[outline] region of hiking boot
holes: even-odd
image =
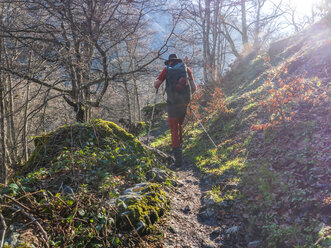
[[[174,162],[175,167],[181,167],[183,162],[182,155],[182,151],[180,147],[176,147],[178,148],[173,148],[173,152],[175,160],[175,164]]]

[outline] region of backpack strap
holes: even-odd
[[[167,75],[169,68],[168,70],[169,66],[167,63],[166,68],[166,75],[165,73],[166,77],[166,85],[165,89],[166,91],[168,87],[169,89],[169,83],[167,79]]]

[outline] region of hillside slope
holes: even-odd
[[[197,123],[188,125],[185,141],[185,154],[193,160],[204,174],[205,180],[215,186],[205,197],[214,201],[213,208],[217,210],[215,216],[224,224],[214,239],[220,239],[222,244],[229,247],[330,247],[330,241],[330,168],[331,160],[330,93],[331,71],[331,15],[320,22],[292,37],[273,43],[265,53],[253,53],[234,63],[231,69],[220,83],[226,95],[225,100],[226,107],[213,106],[199,107],[202,101],[193,102],[208,130],[218,147],[214,150],[212,145]],[[225,231],[230,229],[235,231],[229,236]]]
[[[330,55],[331,37],[330,30],[331,14],[319,22],[297,34],[288,38],[270,44],[269,48],[264,55],[270,57],[270,64],[274,67],[287,65],[288,75],[299,76],[304,75],[309,78],[317,77],[326,81],[331,79],[331,59]],[[222,87],[227,95],[233,95],[239,96],[244,93],[255,89],[267,80],[266,76],[269,74],[268,67],[255,51],[250,54],[238,60],[232,64],[231,69],[222,80]]]

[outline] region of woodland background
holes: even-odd
[[[0,0],[0,163],[1,183],[6,184],[9,173],[26,161],[33,148],[31,138],[54,129],[59,126],[76,122],[86,122],[96,117],[116,122],[123,118],[135,123],[144,120],[141,110],[153,101],[155,90],[152,83],[163,67],[163,60],[173,51],[183,57],[188,56],[190,66],[193,70],[197,83],[209,87],[221,86],[222,78],[233,65],[252,51],[257,51],[266,47],[270,42],[300,31],[329,13],[330,4],[328,0],[320,1],[313,6],[310,12],[299,13],[290,0],[219,0],[175,1],[157,0],[153,1],[139,0],[28,0],[12,1]],[[159,94],[159,102],[164,97]]]

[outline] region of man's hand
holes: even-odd
[[[154,86],[157,90],[159,88],[162,83],[162,81],[158,79],[154,82]]]
[[[184,57],[183,61],[187,66],[190,62],[190,61],[187,55],[186,57],[185,55],[185,59]]]

